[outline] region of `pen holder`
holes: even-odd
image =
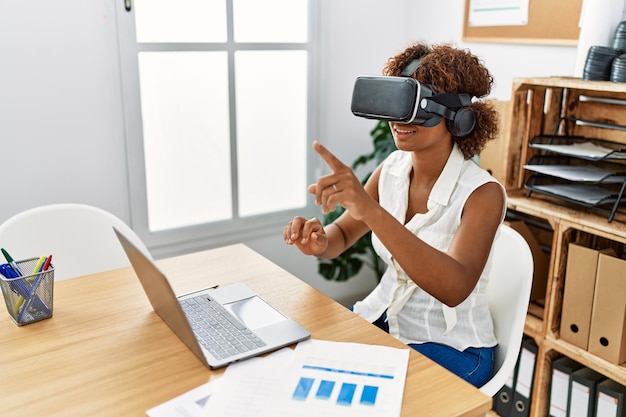
[[[0,274],[0,284],[8,312],[11,317],[18,326],[24,325],[52,317],[53,306],[54,267],[51,265],[47,270],[37,273],[31,275],[14,278],[7,278]],[[39,258],[34,258],[16,262],[22,271],[33,271],[37,264]]]

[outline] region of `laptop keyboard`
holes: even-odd
[[[265,345],[265,343],[250,330],[231,316],[224,307],[204,294],[195,297],[183,299],[180,303],[195,334],[200,343],[214,356],[219,359],[227,358]]]

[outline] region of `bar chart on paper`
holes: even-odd
[[[319,378],[301,376],[297,383],[292,396],[292,400],[297,401],[305,401],[309,400],[326,401],[337,405],[349,407],[355,404],[366,406],[375,406],[379,390],[379,382],[375,379],[393,379],[393,375],[377,374],[358,372],[341,369],[336,369],[324,367],[306,365],[302,368],[309,371],[316,372],[320,374]],[[341,380],[335,377],[334,373],[341,376]]]
[[[392,416],[400,414],[409,351],[397,349],[390,350],[382,354],[376,354],[376,350],[393,348],[360,345],[348,346],[343,358],[336,348],[334,352],[324,352],[324,346],[315,341],[311,347],[300,351],[296,365],[285,379],[283,386],[283,395],[279,401],[273,401],[272,416],[316,416],[333,415],[367,417]]]

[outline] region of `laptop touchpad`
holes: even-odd
[[[262,328],[287,320],[285,316],[284,316],[257,296],[255,296],[242,300],[226,304],[223,306],[229,311],[251,330]]]

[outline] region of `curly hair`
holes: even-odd
[[[412,75],[416,80],[429,85],[437,92],[458,94],[467,93],[476,98],[483,98],[489,94],[493,85],[493,77],[479,58],[468,51],[455,48],[448,44],[434,45],[430,46],[424,43],[417,43],[410,46],[400,53],[389,59],[383,70],[383,75],[394,76],[399,76],[404,68],[415,59],[420,59],[420,64]],[[476,101],[468,108],[473,111],[476,117],[476,125],[474,130],[468,135],[464,137],[453,136],[453,140],[457,143],[465,158],[470,159],[484,148],[487,142],[496,138],[499,132],[499,120],[497,111],[491,103],[486,101]]]

